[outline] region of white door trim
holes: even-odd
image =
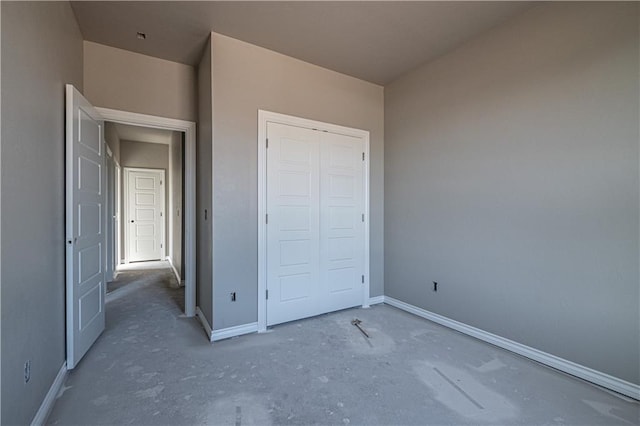
[[[267,245],[265,217],[267,213],[266,209],[267,179],[266,149],[267,123],[270,122],[295,126],[362,138],[364,142],[364,154],[365,158],[363,171],[364,175],[365,231],[365,280],[363,292],[363,307],[369,307],[370,279],[370,220],[369,201],[370,189],[370,136],[368,131],[341,126],[293,116],[262,110],[258,110],[258,214],[257,218],[258,232],[258,310],[257,314],[258,320],[258,332],[266,332],[267,324],[266,295],[267,265],[266,259]]]
[[[103,116],[104,120],[118,123],[185,132],[185,143],[184,156],[185,166],[183,172],[185,189],[184,198],[185,205],[184,212],[185,227],[183,231],[183,237],[185,241],[184,271],[185,281],[185,315],[192,318],[196,312],[196,286],[195,277],[196,265],[195,261],[196,257],[195,225],[196,221],[195,201],[196,151],[196,122],[168,118],[98,107],[95,109]]]
[[[160,173],[162,182],[166,185],[166,175],[164,169],[138,168],[128,167],[124,167],[124,192],[123,196],[124,208],[124,222],[126,225],[124,229],[125,236],[124,240],[125,256],[125,263],[129,263],[130,228],[128,224],[130,223],[129,188],[129,172],[149,172]],[[166,204],[165,187],[163,187],[161,191],[161,239],[161,256],[160,260],[165,260],[166,256],[166,217]]]
[[[115,215],[115,198],[116,194],[115,190],[116,180],[115,176],[116,170],[116,163],[112,151],[106,141],[103,142],[107,156],[105,160],[105,169],[106,176],[105,180],[106,206],[106,217],[107,225],[105,229],[107,239],[111,238],[111,234],[106,232],[112,227],[113,241],[106,241],[105,248],[107,251],[107,263],[105,266],[105,283],[111,282],[115,279],[116,261],[115,259],[116,255],[115,246],[116,242],[115,235],[115,224],[113,216]],[[114,173],[113,186],[109,179],[109,173]],[[110,264],[109,263],[109,251],[112,257]],[[113,162],[113,170],[110,169],[112,165],[108,162]],[[104,290],[106,295],[107,288],[106,284]],[[111,199],[113,198],[114,202],[112,206]]]
[[[168,163],[167,172],[169,177],[166,182],[167,194],[167,211],[170,212],[170,217],[167,224],[168,230],[168,234],[166,240],[167,248],[165,251],[165,259],[169,261],[175,273],[176,269],[173,263],[174,256],[173,249],[174,244],[173,239],[174,230],[172,217],[175,212],[173,190],[173,153],[172,155],[173,147],[173,138],[168,147]],[[177,277],[178,283],[180,285],[181,278]]]
[[[115,223],[115,241],[116,263],[116,269],[114,272],[114,279],[117,278],[118,272],[118,266],[122,263],[123,255],[121,251],[121,187],[122,177],[120,164],[114,159],[116,167],[115,184],[115,214],[116,218]]]

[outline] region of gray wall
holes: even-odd
[[[3,425],[30,424],[65,359],[65,232],[64,163],[65,159],[64,84],[69,82],[82,91],[82,38],[68,2],[1,2],[2,109],[1,200],[1,312],[1,396],[2,406],[0,421]],[[24,384],[24,362],[31,359],[31,380]]]
[[[172,132],[172,139],[170,147],[169,164],[169,179],[171,183],[171,195],[170,199],[171,209],[168,218],[172,223],[173,234],[172,239],[172,246],[170,251],[172,258],[172,262],[182,280],[184,278],[182,260],[183,262],[183,252],[184,246],[182,241],[184,213],[183,210],[183,132]]]
[[[428,310],[629,381],[640,384],[639,361],[639,81],[638,3],[558,3],[539,5],[385,88],[385,294]],[[432,291],[432,280],[440,282],[438,293]]]
[[[214,162],[213,168],[215,221],[214,238],[214,330],[257,321],[257,110],[263,109],[370,131],[371,153],[371,296],[383,295],[383,91],[382,87],[291,58],[247,43],[214,33],[212,37],[213,72]],[[228,294],[236,291],[237,301],[231,302]]]
[[[151,143],[125,140],[121,140],[120,149],[120,167],[144,168],[163,169],[168,171],[169,161],[169,145],[157,143]]]
[[[196,75],[193,67],[91,42],[84,41],[84,71],[85,97],[96,106],[192,121],[197,120],[196,97]]]
[[[210,326],[213,322],[212,254],[212,154],[212,127],[213,121],[211,47],[211,39],[206,46],[197,71],[198,91],[198,112],[196,158],[196,282],[196,302]]]
[[[124,222],[125,217],[124,206],[124,198],[126,195],[124,185],[124,167],[137,168],[160,169],[165,170],[165,182],[163,182],[165,190],[165,212],[167,209],[169,194],[166,179],[168,179],[169,157],[169,145],[156,143],[152,143],[124,140],[120,140],[120,164],[122,168],[121,191],[122,200],[120,204],[122,209],[120,216]],[[124,258],[125,248],[125,227],[128,225],[122,221],[121,232],[121,254]],[[168,225],[169,221],[165,219],[165,248],[168,243],[169,227]]]

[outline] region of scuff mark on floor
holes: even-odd
[[[231,425],[241,426],[260,425],[268,426],[273,423],[268,411],[261,397],[246,393],[240,393],[235,395],[213,401],[209,406],[205,406],[203,411],[199,417],[199,424]]]
[[[165,388],[163,385],[158,385],[151,388],[146,389],[142,390],[136,392],[135,395],[140,398],[157,398],[159,395]]]
[[[427,361],[413,361],[411,365],[416,375],[433,393],[436,400],[461,416],[478,421],[503,422],[517,417],[518,409],[507,398],[479,382],[468,372],[443,363],[435,363]]]
[[[69,386],[63,385],[59,391],[56,396],[56,400],[57,399],[63,396],[65,392],[73,387],[74,386]]]
[[[101,406],[109,403],[109,396],[107,395],[103,395],[99,397],[92,400],[91,401],[94,405],[99,406]]]
[[[639,424],[640,418],[637,418],[632,420],[621,417],[615,414],[617,408],[613,405],[601,402],[588,400],[584,400],[582,401],[600,414],[606,417],[615,419],[623,422],[628,424],[635,425]]]
[[[507,365],[503,363],[500,359],[495,358],[490,361],[484,363],[478,367],[470,367],[481,373],[485,373],[497,371],[503,368],[507,367]]]

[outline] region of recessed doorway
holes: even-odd
[[[113,206],[107,214],[114,221],[107,231],[112,242],[114,270],[135,262],[160,260],[171,267],[179,285],[184,286],[184,311],[186,316],[195,316],[195,123],[103,108],[96,108],[105,121],[105,139],[108,145],[112,133],[116,134],[120,142],[117,149],[111,148],[114,167],[112,189],[121,193],[114,196]],[[164,177],[154,178],[154,184],[160,187],[161,194],[153,197],[154,209],[162,219],[134,230],[139,241],[125,241],[125,233],[130,233],[133,218],[138,212],[131,213],[128,209],[131,199],[125,191],[129,186],[130,171],[135,170],[144,172],[152,169],[164,171]],[[140,193],[135,202],[147,203],[151,200],[148,193]],[[153,227],[154,234],[150,239],[144,240],[148,235]],[[132,244],[140,249],[136,255],[132,249]],[[144,210],[149,206],[138,206]],[[158,242],[152,244],[151,239]],[[143,212],[148,215],[148,209]]]

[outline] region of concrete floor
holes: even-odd
[[[119,279],[129,280],[129,284],[111,293],[107,300],[107,329],[75,370],[70,373],[48,421],[56,425],[79,424],[171,424],[268,425],[272,424],[439,425],[493,424],[544,425],[627,425],[640,423],[640,404],[500,349],[385,305],[374,306],[370,309],[352,309],[277,326],[267,333],[248,335],[209,344],[197,319],[183,317],[183,290],[177,287],[170,269],[158,264],[162,269],[123,272]],[[349,322],[357,316],[372,338],[367,339]]]
[[[150,278],[153,279],[149,272],[151,270],[165,269],[169,267],[168,261],[149,261],[147,262],[137,262],[120,265],[117,270],[118,274],[117,279],[111,282],[107,283],[107,293],[108,295],[132,284],[139,283],[146,278]],[[172,286],[177,288],[177,281],[167,278],[167,285]]]

